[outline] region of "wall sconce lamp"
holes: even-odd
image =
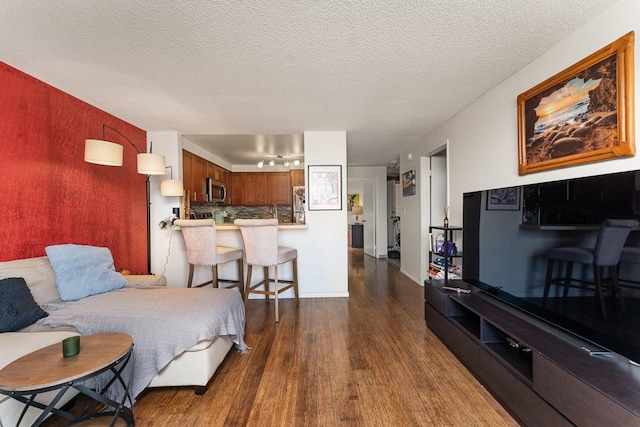
[[[103,139],[85,139],[85,145],[84,160],[89,163],[110,166],[123,166],[123,146],[106,140],[106,129],[109,129],[116,133],[126,140],[137,151],[137,172],[146,176],[146,196],[147,230],[147,273],[151,273],[151,262],[150,211],[150,175],[164,175],[166,172],[166,167],[165,156],[151,153],[152,149],[151,145],[148,153],[142,153],[129,138],[113,127],[103,124]]]
[[[363,207],[358,205],[354,205],[353,207],[352,205],[352,214],[356,215],[355,222],[357,225],[359,222],[359,215],[362,215],[363,213]]]
[[[160,180],[160,191],[162,196],[183,196],[184,192],[183,180],[174,180],[172,177],[172,166],[168,166],[165,168],[170,170],[170,179],[166,180]]]

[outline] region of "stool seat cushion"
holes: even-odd
[[[242,249],[235,248],[223,246],[217,246],[217,263],[221,264],[240,259],[242,259],[244,254]]]
[[[624,247],[621,253],[620,258],[620,262],[631,263],[636,264],[640,264],[640,248],[636,247]]]
[[[280,264],[290,261],[296,258],[297,258],[297,249],[289,247],[283,246],[278,246],[278,259],[277,263]]]
[[[588,248],[574,247],[564,247],[560,248],[555,248],[550,250],[548,254],[549,258],[557,259],[570,262],[574,262],[586,264],[592,264],[594,259],[593,250]]]

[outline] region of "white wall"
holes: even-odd
[[[425,262],[426,258],[417,253],[415,248],[420,248],[422,237],[427,235],[427,229],[423,227],[420,220],[422,215],[428,216],[428,209],[429,209],[427,188],[423,183],[423,175],[429,168],[421,168],[421,162],[428,159],[420,156],[419,152],[410,150],[400,154],[400,183],[402,192],[402,175],[407,172],[414,169],[416,170],[416,194],[409,196],[401,196],[401,211],[399,215],[401,218],[400,226],[401,236],[401,272],[417,283],[422,283],[422,281],[420,273]]]
[[[338,211],[307,211],[306,218],[308,225],[306,240],[307,244],[305,248],[298,250],[300,255],[302,249],[309,261],[304,265],[300,265],[299,270],[306,267],[310,276],[308,288],[314,290],[312,296],[348,296],[348,259],[346,193],[347,179],[346,132],[342,131],[335,132],[304,132],[304,143],[305,163],[307,167],[313,165],[342,165],[342,209]],[[307,286],[301,280],[300,287],[300,295],[304,297]],[[308,185],[308,172],[306,180]]]
[[[151,269],[154,274],[164,274],[167,278],[168,283],[175,284],[186,283],[187,272],[185,268],[186,252],[183,242],[170,241],[171,237],[170,229],[160,229],[159,222],[171,216],[173,207],[181,207],[181,197],[167,197],[160,195],[159,184],[161,179],[170,179],[169,168],[166,176],[151,176],[151,183]],[[182,179],[182,137],[176,132],[152,132],[147,132],[147,140],[153,142],[153,153],[165,155],[167,167],[171,165],[174,179]]]
[[[306,212],[307,229],[282,231],[279,240],[281,244],[295,247],[298,251],[299,289],[300,297],[348,297],[348,270],[346,196],[346,132],[305,132],[305,165],[342,165],[343,201],[343,209],[338,211],[310,211]],[[166,275],[169,286],[178,287],[185,287],[187,282],[188,266],[184,241],[179,231],[169,229],[161,230],[157,224],[172,213],[172,207],[179,206],[179,197],[162,197],[159,192],[159,180],[166,177],[152,177],[151,194],[151,210],[152,272]],[[175,132],[148,132],[148,140],[153,142],[153,152],[167,156],[167,165],[172,165],[174,169],[174,178],[176,178],[176,165],[179,165],[180,172],[178,176],[182,176],[181,166],[183,142],[190,143]],[[239,230],[219,232],[220,243],[241,248],[241,241]],[[201,283],[210,279],[210,270],[205,267],[195,270],[194,283]],[[235,277],[234,265],[224,265],[220,271],[221,277]],[[203,153],[193,147],[185,147],[206,158]],[[282,273],[284,278],[290,271],[287,266]],[[293,297],[292,292],[285,292],[282,297]]]
[[[429,153],[441,146],[443,141],[449,140],[450,212],[450,224],[462,224],[462,197],[465,192],[600,174],[640,169],[640,157],[624,158],[520,176],[518,172],[517,108],[516,101],[518,95],[577,62],[632,30],[640,34],[640,3],[635,0],[621,0],[592,21],[489,92],[417,143],[401,156],[401,173],[411,168],[419,168],[416,153]],[[414,197],[404,197],[402,220],[402,266],[411,278],[421,278],[421,284],[427,274],[420,269],[420,259],[427,256],[425,235],[418,236],[415,230],[424,230],[428,225],[421,216]],[[413,152],[413,159],[409,162],[404,160],[408,152]],[[635,45],[635,58],[640,57],[637,39]],[[636,113],[635,128],[640,129]],[[638,84],[635,93],[636,105],[638,98]],[[423,196],[419,188],[417,194]]]

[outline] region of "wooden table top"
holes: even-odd
[[[12,362],[0,370],[0,392],[20,392],[33,391],[62,384],[73,381],[110,366],[120,358],[128,353],[134,344],[130,335],[119,333],[105,333],[85,336],[80,337],[80,353],[70,357],[63,357],[61,342],[32,352]]]

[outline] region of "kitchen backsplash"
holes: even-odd
[[[258,206],[227,206],[200,204],[191,204],[191,211],[195,214],[197,218],[214,218],[214,214],[220,212],[226,212],[227,215],[223,218],[225,223],[232,223],[236,218],[244,219],[273,218],[274,205]],[[278,219],[280,223],[292,223],[292,207],[289,205],[277,205]]]

